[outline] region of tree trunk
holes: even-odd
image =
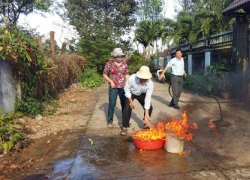
[[[54,31],[50,31],[50,49],[52,57],[55,57],[55,44],[54,35]]]
[[[39,49],[42,51],[44,51],[42,41],[42,36],[39,36],[38,39],[39,45]]]
[[[68,45],[64,42],[63,42],[61,50],[61,53],[59,54],[63,55],[66,54],[66,45]]]

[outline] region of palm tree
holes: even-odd
[[[232,24],[233,20],[228,17],[222,15],[222,12],[226,5],[233,0],[204,0],[202,1],[197,1],[193,2],[193,7],[190,7],[190,11],[182,11],[178,13],[177,18],[175,25],[172,25],[174,32],[169,34],[174,40],[175,46],[184,43],[193,43],[199,39],[205,37],[231,29]]]
[[[145,20],[139,23],[138,27],[135,31],[135,40],[139,42],[139,43],[143,45],[144,49],[145,60],[146,59],[150,59],[151,55],[150,50],[150,46],[154,45],[153,44],[153,41],[157,39],[158,35],[158,28],[157,30],[155,21],[151,21]],[[147,51],[148,49],[148,53]]]

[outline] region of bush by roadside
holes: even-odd
[[[79,78],[79,83],[84,86],[88,88],[90,88],[99,87],[104,81],[102,77],[96,72],[96,70],[91,69],[87,68],[83,70],[83,72]]]

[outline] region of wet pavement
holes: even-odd
[[[137,149],[131,140],[130,135],[133,132],[142,128],[143,110],[137,101],[135,104],[135,109],[132,114],[131,122],[131,126],[127,137],[120,136],[121,114],[119,99],[117,102],[114,118],[114,126],[111,130],[106,127],[106,120],[108,104],[108,90],[106,85],[103,85],[93,115],[87,125],[88,127],[83,137],[81,146],[76,150],[78,155],[74,158],[61,159],[54,164],[54,171],[50,175],[50,179],[61,179],[65,178],[70,179],[142,179],[206,179],[250,179],[250,117],[250,111],[241,102],[229,102],[221,100],[223,115],[223,121],[220,121],[220,115],[218,106],[212,98],[200,96],[189,92],[183,92],[181,98],[184,101],[202,101],[207,103],[200,103],[180,102],[181,111],[168,107],[167,105],[171,99],[167,89],[169,85],[155,82],[155,87],[152,99],[153,111],[151,125],[159,121],[166,120],[170,117],[179,117],[182,111],[186,110],[189,118],[198,124],[199,129],[195,133],[192,141],[184,141],[184,153],[180,154],[172,154],[167,152],[164,148],[157,150],[148,151]],[[209,128],[209,119],[216,120],[217,130]]]

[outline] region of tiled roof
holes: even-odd
[[[250,0],[234,0],[228,7],[224,9],[222,13],[225,14],[236,11],[237,10],[238,10],[247,6],[250,6]]]

